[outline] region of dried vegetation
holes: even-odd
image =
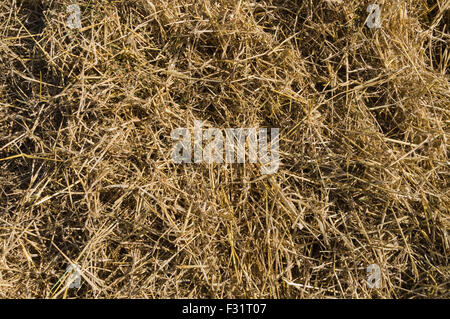
[[[382,29],[365,28],[367,1],[341,0],[215,0],[79,0],[82,16],[82,30],[66,28],[68,0],[27,1],[7,0],[0,3],[0,297],[87,298],[394,298],[449,297],[449,111],[450,99],[449,0],[382,0]],[[196,119],[215,127],[280,127],[282,165],[275,175],[263,176],[256,164],[175,165],[170,159],[172,129],[192,126]],[[57,283],[71,261],[82,269],[82,287],[68,290]],[[381,268],[382,289],[368,289],[366,266],[377,263]]]

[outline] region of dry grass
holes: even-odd
[[[449,0],[382,0],[382,30],[364,28],[369,1],[207,0],[80,0],[83,30],[71,30],[65,27],[67,0],[20,1],[6,0],[0,6],[0,297],[192,298],[336,298],[449,298],[449,125],[450,99]],[[276,175],[262,176],[257,164],[175,165],[170,158],[172,129],[193,126],[194,120],[202,120],[214,127],[280,127],[282,165]],[[71,260],[83,270],[81,289],[53,288]],[[382,289],[366,288],[367,265],[379,264],[382,272]]]

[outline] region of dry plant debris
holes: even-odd
[[[449,110],[450,100],[449,71],[449,0],[380,0],[382,28],[370,29],[364,25],[370,1],[342,0],[114,0],[80,0],[82,29],[67,28],[67,6],[76,2],[61,0],[5,0],[0,5],[0,298],[15,298],[449,298]],[[177,165],[171,161],[171,130],[181,127],[191,128],[196,119],[222,129],[233,127],[280,127],[281,167],[275,175],[261,175],[257,164],[199,164]],[[68,290],[61,278],[70,262],[79,266],[82,273],[81,288]],[[371,264],[380,265],[382,288],[368,289],[366,267]]]

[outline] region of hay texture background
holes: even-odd
[[[343,0],[215,0],[79,0],[83,29],[69,29],[66,24],[68,0],[25,1],[5,0],[0,5],[0,298],[402,298],[449,298],[449,156],[449,0],[380,0],[382,28],[372,30],[365,26],[369,1]],[[192,128],[195,120],[205,121],[205,127],[229,128],[248,127],[280,128],[281,166],[276,174],[261,176],[259,164],[175,164],[171,159],[171,131],[181,127]],[[80,289],[66,289],[64,272],[70,263],[78,264],[83,275]],[[376,263],[381,268],[382,288],[368,289],[366,267]]]

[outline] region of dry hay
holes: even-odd
[[[365,28],[368,1],[208,0],[81,0],[82,30],[68,30],[66,7],[72,1],[58,0],[30,1],[4,0],[0,6],[0,297],[115,298],[336,298],[449,298],[449,104],[449,0],[382,0],[382,29]],[[172,129],[192,126],[196,119],[215,127],[280,127],[282,165],[275,175],[261,175],[257,164],[174,164],[170,159]],[[83,276],[81,289],[65,289],[57,284],[70,261],[80,266]],[[381,267],[382,288],[368,289],[366,267],[372,263]]]

